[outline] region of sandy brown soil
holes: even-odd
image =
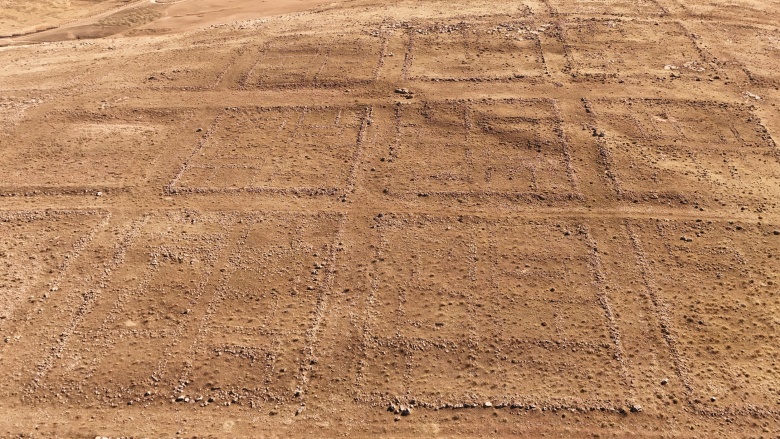
[[[407,1],[171,2],[0,2],[0,102],[0,437],[374,437],[780,437],[780,109],[780,1],[648,0]]]

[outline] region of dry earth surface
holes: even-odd
[[[472,0],[234,1],[0,0],[0,353],[0,435],[7,437],[297,437],[365,436],[424,437],[780,437],[780,74],[780,0]]]

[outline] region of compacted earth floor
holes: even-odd
[[[780,229],[780,2],[776,0],[472,0],[233,1],[197,0],[29,2],[6,0],[0,8],[0,380],[0,437],[321,437],[350,436],[431,437],[778,437],[780,433]]]

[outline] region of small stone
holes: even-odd
[[[485,408],[489,408],[493,407],[493,405],[490,401],[486,401],[485,403],[484,401],[483,407]]]
[[[643,410],[642,406],[637,404],[635,404],[630,407],[630,411],[633,413],[635,413],[642,412]]]
[[[98,191],[97,193],[96,191],[96,196],[100,197],[101,195],[102,197],[103,193],[102,191]]]
[[[662,385],[667,385],[669,381],[669,380],[665,378],[660,381],[661,386]]]
[[[397,409],[395,405],[396,404],[390,403],[387,409],[389,412],[393,412],[394,413]]]
[[[203,129],[199,127],[199,128],[196,129],[196,132],[202,132],[203,130]]]
[[[774,229],[773,234],[777,236],[780,235],[780,230],[775,230]]]
[[[409,90],[405,88],[397,88],[393,91],[398,94],[404,94],[404,95],[412,93]]]
[[[181,402],[185,401],[186,397],[182,395],[178,396],[175,400],[177,402]]]
[[[409,407],[403,407],[401,410],[400,414],[403,416],[409,416],[411,413],[411,408]]]
[[[715,402],[717,399],[716,397],[712,396],[710,399],[711,402]]]
[[[274,416],[278,414],[278,411],[274,409],[269,412],[269,415]]]

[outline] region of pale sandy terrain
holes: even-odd
[[[780,1],[699,0],[299,1],[57,2],[0,0],[0,102],[0,426],[0,437],[780,437],[780,109]]]

